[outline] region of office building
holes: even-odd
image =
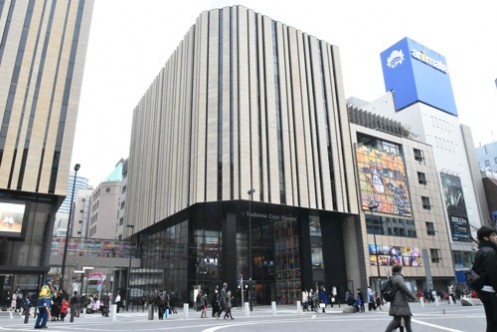
[[[72,149],[92,10],[94,1],[13,1],[0,1],[0,118],[1,122],[0,135],[0,219],[10,218],[13,222],[8,226],[0,225],[0,291],[4,293],[13,287],[36,289],[49,269],[49,259],[55,214],[67,194],[67,183],[69,176]]]
[[[284,303],[296,303],[302,289],[325,285],[343,293],[347,289],[367,285],[365,269],[356,263],[363,250],[357,231],[360,227],[358,199],[347,110],[344,95],[338,47],[241,6],[234,6],[202,12],[139,102],[134,112],[128,171],[125,224],[134,225],[133,239],[138,243],[142,269],[131,270],[130,289],[142,288],[147,296],[159,289],[173,290],[184,301],[199,287],[211,292],[223,282],[227,282],[237,298],[241,297],[238,286],[252,278],[255,302],[268,304],[272,299]]]

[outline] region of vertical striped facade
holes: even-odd
[[[54,0],[37,1],[33,0],[0,0],[0,189],[60,195],[65,197],[67,187],[78,106],[88,39],[93,0],[58,1]]]
[[[248,190],[255,189],[254,201],[352,214],[359,213],[348,119],[343,89],[338,48],[321,40],[241,6],[234,6],[202,12],[138,104],[134,112],[129,164],[129,172],[126,215],[127,223],[135,224],[140,231],[196,203],[220,201],[249,200]]]

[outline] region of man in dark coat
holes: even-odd
[[[497,289],[497,231],[495,228],[487,226],[482,226],[477,232],[477,236],[479,244],[473,268],[482,278],[480,289],[475,289],[484,306],[487,326],[486,331],[497,332],[497,297],[496,293]]]
[[[389,315],[394,317],[387,327],[385,332],[390,332],[394,331],[397,327],[401,326],[405,326],[407,332],[412,332],[411,323],[411,318],[412,314],[409,306],[408,299],[416,300],[416,297],[410,292],[405,283],[403,277],[401,273],[403,267],[399,265],[394,265],[392,268],[392,286],[395,291],[395,295],[393,300],[391,303],[389,311]],[[402,325],[402,320],[404,321]]]

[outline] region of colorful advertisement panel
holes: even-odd
[[[402,156],[380,150],[368,146],[358,145],[356,149],[361,196],[361,204],[363,210],[367,210],[371,201],[379,205],[375,211],[383,213],[398,215],[409,217],[412,215],[407,186],[407,179],[404,161]]]
[[[8,237],[21,238],[23,232],[24,218],[26,207],[25,203],[17,202],[0,202],[0,237]]]
[[[417,248],[413,248],[404,246],[399,246],[377,245],[375,249],[375,245],[370,243],[369,246],[370,261],[370,265],[374,266],[378,265],[378,260],[380,266],[386,266],[399,265],[404,266],[419,267],[423,266],[423,261],[421,253],[421,249]]]
[[[460,178],[457,176],[444,173],[440,173],[441,177],[443,194],[446,208],[448,215],[452,238],[453,241],[470,242],[470,230],[462,187]]]
[[[405,38],[381,53],[381,59],[386,91],[393,91],[395,108],[397,112],[416,102],[422,102],[450,114],[457,116],[457,111],[446,60],[443,56],[409,38]]]
[[[129,257],[132,249],[131,243],[119,240],[95,239],[75,238],[69,238],[67,254],[71,256],[102,257],[110,257],[125,258]],[[59,255],[63,256],[65,244],[66,237],[54,237],[52,238],[51,255],[54,256]]]

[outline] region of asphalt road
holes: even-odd
[[[158,320],[156,313],[153,320],[148,319],[148,312],[121,312],[114,317],[103,317],[99,314],[83,314],[72,323],[66,318],[66,322],[49,322],[47,331],[70,332],[93,331],[131,331],[135,332],[144,331],[184,331],[213,332],[217,331],[228,332],[263,331],[299,332],[314,331],[339,331],[350,332],[357,331],[380,332],[384,330],[391,318],[388,314],[388,306],[381,310],[362,313],[344,314],[339,308],[328,309],[326,313],[306,312],[297,312],[296,306],[277,306],[276,312],[269,306],[258,306],[247,316],[245,310],[240,308],[233,308],[232,312],[235,320],[228,320],[212,318],[209,310],[207,319],[201,319],[200,314],[190,309],[187,316],[182,310],[165,320]],[[442,302],[438,307],[434,304],[427,304],[423,307],[417,303],[410,304],[413,315],[412,326],[414,331],[433,332],[445,331],[458,332],[464,331],[469,332],[485,331],[485,316],[482,306],[474,306],[462,307],[459,302],[453,306]],[[24,324],[24,318],[17,313],[5,312],[0,312],[0,331],[41,331],[34,328],[34,318],[30,317],[28,324]]]

